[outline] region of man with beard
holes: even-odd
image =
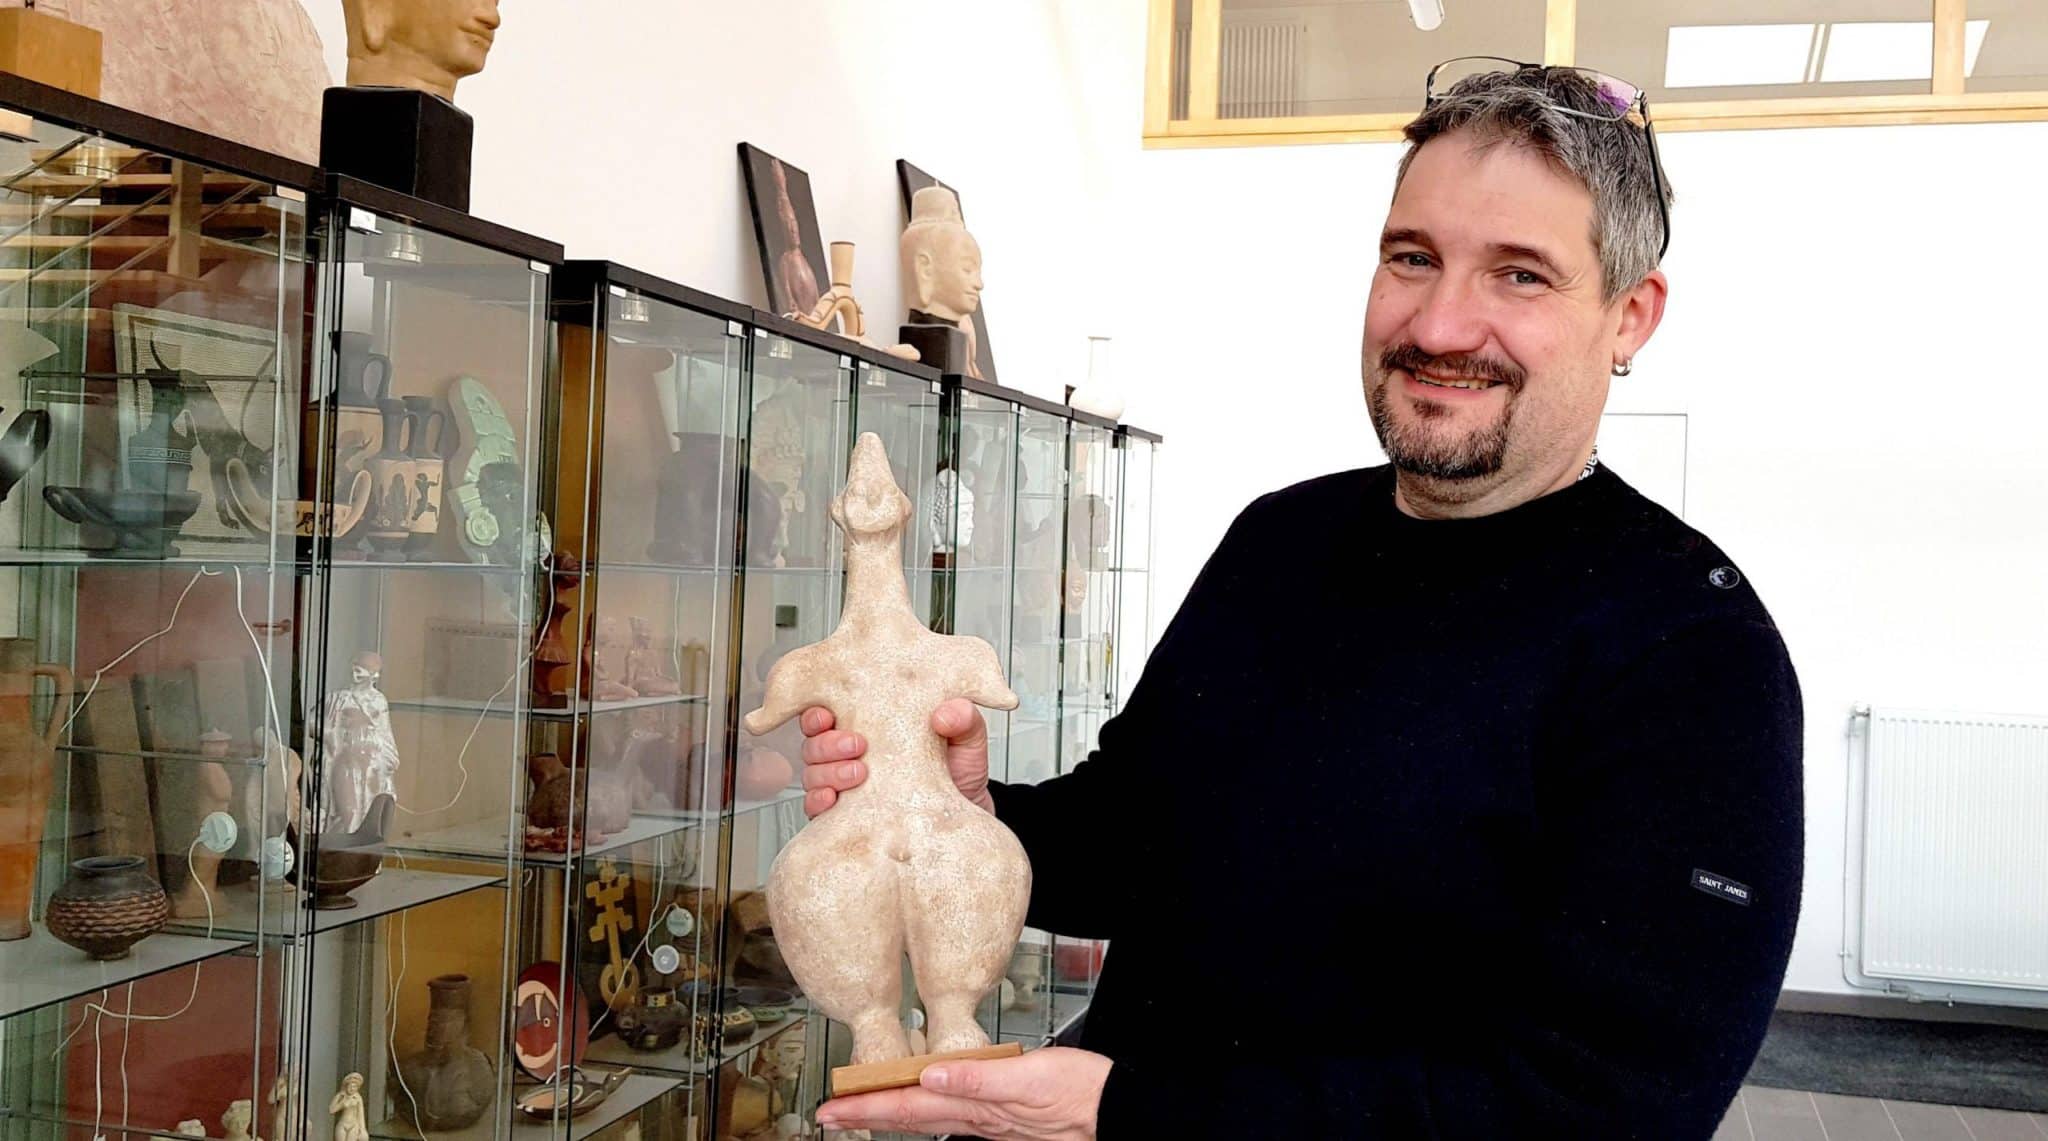
[[[1078,1049],[1043,1049],[1012,1061],[935,1065],[918,1088],[827,1103],[821,1122],[999,1137],[1709,1138],[1761,1042],[1790,950],[1802,882],[1801,694],[1780,635],[1745,577],[1717,547],[1599,464],[1594,440],[1608,391],[1660,323],[1667,198],[1639,92],[1580,69],[1473,66],[1411,125],[1364,321],[1363,388],[1388,465],[1322,477],[1262,497],[1234,521],[1092,756],[1069,774],[1030,788],[989,783],[982,720],[962,701],[935,712],[960,792],[1016,831],[1034,866],[1031,925],[1112,944]],[[815,709],[805,715],[808,809],[820,813],[862,779],[864,742]],[[1327,554],[1302,566],[1299,535],[1328,535]]]

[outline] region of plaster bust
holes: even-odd
[[[918,190],[913,199],[911,220],[901,238],[903,282],[910,295],[913,320],[918,312],[948,323],[960,324],[978,308],[982,287],[982,257],[979,245],[965,227],[957,197],[947,188],[935,186]]]
[[[500,21],[497,0],[344,0],[348,39],[347,83],[351,86],[386,86],[416,89],[453,101],[457,81],[482,71]]]

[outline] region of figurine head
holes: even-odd
[[[458,80],[482,71],[500,23],[497,0],[344,0],[348,39],[348,83],[352,86],[392,86],[421,90],[452,101]]]
[[[873,431],[861,434],[854,451],[845,488],[832,502],[830,512],[833,520],[850,539],[897,534],[912,511],[912,504],[900,488],[891,470],[879,437]]]
[[[596,639],[599,645],[612,645],[617,642],[619,633],[619,623],[617,617],[612,615],[603,615],[598,618],[596,625]]]
[[[383,663],[380,655],[374,652],[365,651],[357,654],[352,658],[351,665],[352,684],[359,687],[367,685],[374,686],[380,680]]]
[[[342,1086],[343,1091],[352,1094],[360,1093],[364,1080],[360,1073],[352,1072],[343,1077]]]
[[[911,220],[901,239],[903,282],[913,309],[956,323],[977,310],[982,289],[982,257],[979,245],[965,227],[956,195],[947,188],[935,186],[918,190],[913,199]]]
[[[653,631],[651,620],[641,616],[634,616],[629,619],[629,624],[634,640],[639,643],[651,643]]]

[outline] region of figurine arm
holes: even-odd
[[[985,640],[971,636],[952,636],[949,640],[954,668],[954,692],[983,707],[1002,710],[1015,710],[1019,704],[1019,698],[1008,685],[995,651]]]
[[[745,715],[743,725],[750,734],[758,736],[767,734],[814,705],[825,703],[824,676],[830,664],[824,647],[820,644],[806,647],[788,653],[769,671],[762,706]]]

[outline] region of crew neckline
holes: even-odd
[[[1379,467],[1368,494],[1372,512],[1390,525],[1419,537],[1449,537],[1501,536],[1554,526],[1560,521],[1574,519],[1591,507],[1605,500],[1623,484],[1604,462],[1571,484],[1501,511],[1478,516],[1440,519],[1420,519],[1401,510],[1395,499],[1396,469],[1390,464]]]

